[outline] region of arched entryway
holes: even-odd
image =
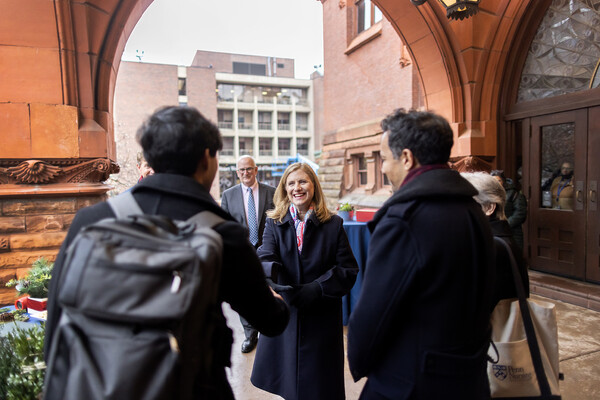
[[[6,280],[28,267],[35,256],[55,254],[75,212],[81,207],[100,200],[109,188],[103,184],[109,174],[117,170],[113,132],[113,93],[121,55],[129,35],[151,0],[97,0],[82,2],[59,0],[51,2],[8,0],[0,3],[0,70],[3,78],[0,87],[0,123],[4,142],[0,149],[0,201],[2,208],[0,231],[0,279]],[[452,154],[453,160],[477,159],[490,168],[496,163],[498,130],[501,113],[502,84],[507,66],[513,65],[512,50],[523,37],[519,28],[532,12],[550,4],[550,0],[482,0],[478,15],[461,21],[448,21],[440,1],[430,0],[418,8],[408,0],[374,0],[404,42],[418,71],[424,92],[426,107],[447,117],[455,132],[455,144]],[[320,0],[336,3],[340,10],[354,6],[353,0]]]
[[[529,201],[529,212],[526,224],[526,254],[533,269],[591,282],[600,282],[600,218],[597,205],[597,186],[600,179],[600,161],[596,155],[600,150],[598,131],[600,124],[600,91],[597,72],[600,58],[600,48],[597,46],[600,1],[554,1],[543,7],[532,10],[518,34],[526,39],[514,48],[515,64],[506,72],[503,111],[506,123],[500,136],[500,159],[512,176],[522,166],[523,190]]]

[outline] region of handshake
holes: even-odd
[[[285,293],[290,295],[289,304],[299,309],[305,308],[313,304],[314,302],[322,297],[322,290],[320,284],[316,281],[305,284],[282,285],[274,282],[271,278],[267,278],[268,283],[274,291],[280,294]]]

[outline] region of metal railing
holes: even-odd
[[[238,129],[245,130],[252,130],[253,128],[253,124],[251,123],[238,123]]]
[[[259,122],[258,125],[258,129],[261,130],[271,130],[272,128],[272,123],[270,122]]]
[[[289,124],[278,123],[277,128],[278,126],[278,130],[289,131],[290,129],[290,124],[288,123]]]
[[[233,122],[227,122],[219,121],[218,123],[218,127],[221,129],[233,129]]]
[[[279,156],[290,156],[291,154],[291,150],[289,149],[280,149],[278,152]]]

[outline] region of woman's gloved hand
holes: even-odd
[[[296,286],[297,290],[292,296],[290,300],[290,304],[300,309],[304,308],[309,306],[322,297],[322,289],[318,281],[314,281],[307,284]]]
[[[294,290],[294,287],[290,285],[281,285],[276,283],[270,278],[266,278],[266,280],[269,285],[274,291],[278,293],[287,292]]]

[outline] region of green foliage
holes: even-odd
[[[346,202],[347,203],[340,204],[339,209],[339,211],[353,211],[353,206],[350,204]]]
[[[51,276],[51,271],[54,264],[42,257],[34,262],[26,277],[18,280],[12,279],[6,284],[7,287],[11,287],[15,286],[21,296],[26,294],[34,298],[46,298],[48,295],[48,287]]]
[[[0,398],[8,400],[26,400],[39,398],[43,388],[45,365],[43,361],[44,325],[34,325],[30,328],[23,329],[17,326],[4,337],[0,337]]]

